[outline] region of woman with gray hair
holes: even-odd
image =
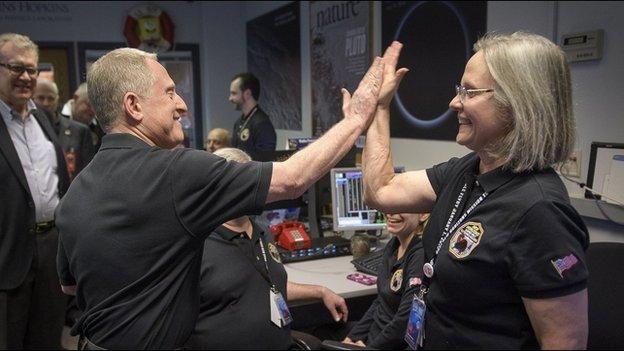
[[[432,212],[423,239],[425,252],[424,279],[414,300],[407,332],[411,345],[424,344],[424,348],[512,348],[576,349],[586,347],[588,331],[587,298],[587,270],[584,252],[588,245],[588,232],[581,218],[571,205],[565,187],[552,167],[566,160],[574,143],[574,121],[572,113],[570,74],[564,53],[553,43],[538,35],[520,32],[507,35],[487,35],[475,44],[475,53],[466,65],[463,76],[449,105],[457,114],[459,128],[456,141],[474,151],[463,157],[452,159],[425,170],[394,174],[389,139],[389,104],[407,69],[395,70],[402,44],[394,42],[385,53],[384,79],[375,118],[368,131],[363,160],[365,196],[368,205],[386,212]]]
[[[324,286],[300,284],[289,281],[278,251],[269,233],[248,216],[244,216],[229,221],[217,228],[205,241],[201,267],[200,290],[200,310],[195,329],[187,344],[187,348],[200,349],[289,349],[294,344],[289,325],[273,319],[269,296],[271,290],[290,301],[306,299],[320,299],[325,305],[335,322],[346,322],[348,312],[345,300]],[[220,148],[213,154],[238,163],[246,163],[251,161],[251,157],[239,148]],[[302,333],[297,333],[297,338],[307,340],[308,344],[321,343]]]

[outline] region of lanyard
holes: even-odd
[[[270,276],[270,274],[266,252],[264,245],[263,240],[261,236],[259,236],[258,239],[260,244],[261,250],[261,252],[263,259],[266,271],[261,271],[255,263],[252,258],[246,255],[245,255],[250,261],[252,265],[261,275],[269,284],[271,288],[274,292],[278,291]]]
[[[435,253],[429,262],[425,263],[423,267],[423,271],[426,278],[426,281],[431,279],[434,274],[434,265],[438,255],[444,243],[448,237],[464,220],[487,196],[489,192],[485,192],[480,196],[475,201],[451,227],[451,224],[456,215],[463,198],[467,191],[468,183],[465,183],[458,197],[450,214],[440,239],[437,245]],[[423,283],[421,290],[421,298],[427,291],[427,286],[426,288]]]
[[[245,122],[239,127],[238,134],[239,139],[241,138],[241,134],[250,120],[253,115],[254,115],[258,108],[258,106],[256,105],[249,114],[245,120]]]

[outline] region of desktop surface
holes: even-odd
[[[322,285],[330,289],[345,299],[368,295],[377,295],[377,289],[376,285],[367,286],[347,279],[347,275],[357,272],[351,261],[353,260],[353,256],[344,256],[284,264],[288,276],[288,280],[296,283]],[[307,302],[302,302],[301,305]]]

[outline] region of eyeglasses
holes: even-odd
[[[40,71],[36,68],[27,67],[19,65],[15,65],[3,63],[0,63],[0,66],[4,67],[11,71],[14,75],[20,76],[25,72],[27,72],[29,76],[33,77],[37,77]]]
[[[457,96],[459,96],[460,101],[462,104],[465,103],[467,97],[471,98],[482,93],[491,92],[495,91],[493,90],[495,89],[466,89],[464,86],[460,85],[455,85],[455,89]]]

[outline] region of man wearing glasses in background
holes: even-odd
[[[58,144],[56,136],[45,113],[37,109],[32,99],[38,75],[38,47],[26,36],[10,33],[0,34],[0,180],[0,271],[0,349],[59,349],[66,302],[66,298],[60,290],[56,273],[56,252],[58,244],[58,234],[54,222],[54,212],[69,183],[64,157]]]

